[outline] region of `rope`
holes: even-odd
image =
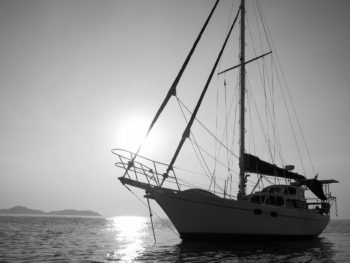
[[[271,45],[269,40],[268,39],[269,46],[271,46],[274,48],[277,60],[278,65],[281,71],[282,76],[292,107],[294,115],[295,115],[297,123],[297,125],[301,134],[306,152],[314,174],[315,172],[314,166],[313,164],[309,150],[307,145],[303,131],[302,132],[300,121],[296,111],[287,81],[276,49],[272,40],[271,34],[269,29],[267,26],[266,20],[261,7],[260,2],[256,1],[261,19],[263,23],[266,36],[270,37],[271,43]],[[296,142],[298,149],[299,154],[300,156],[300,152],[299,147],[297,142]],[[301,161],[304,172],[305,174],[305,171],[302,160]],[[277,74],[277,69],[275,64],[275,69]],[[279,78],[278,77],[279,82],[281,82]],[[294,129],[293,132],[294,134]]]
[[[266,67],[265,58],[262,58],[262,71],[259,65],[261,64],[257,63],[259,75],[261,80],[263,84],[263,89],[265,101],[265,105],[266,125],[267,132],[266,133],[266,141],[268,145],[269,149],[271,149],[271,158],[272,162],[276,162],[275,153],[275,148],[276,146],[282,164],[284,164],[283,156],[282,154],[280,140],[278,134],[278,127],[276,121],[275,113],[274,109],[273,90],[273,84],[270,83],[268,78],[265,77]],[[257,52],[255,47],[251,29],[248,18],[247,20],[248,30],[249,31],[253,49],[255,56],[257,56]],[[259,35],[260,45],[262,53],[263,51],[263,46],[262,41],[259,24],[257,20],[256,12],[254,7],[255,14],[255,18]],[[269,118],[272,126],[273,137],[274,139],[273,142],[270,138],[269,125]],[[269,102],[266,90],[268,90],[270,98],[273,111],[272,115],[269,105]],[[271,75],[273,79],[273,74],[271,74]],[[273,153],[272,151],[273,148]]]
[[[210,135],[222,146],[227,150],[231,153],[229,154],[231,154],[238,159],[240,158],[235,154],[225,145],[217,138],[215,136],[209,129],[205,127],[203,123],[198,119],[196,117],[196,120],[208,133]],[[191,112],[186,106],[179,98],[178,100],[185,109],[191,114],[192,114]]]
[[[264,128],[262,120],[260,115],[259,112],[254,96],[252,91],[250,82],[248,77],[245,79],[247,79],[248,87],[247,91],[249,91],[253,100],[255,108],[259,121],[260,126],[266,142],[268,142],[268,140],[266,136],[266,132]],[[270,147],[268,147],[269,155],[270,153],[271,160],[273,160],[272,155],[272,153]]]
[[[205,172],[209,172],[205,175],[207,175],[211,181],[210,174],[210,170],[206,162],[205,161],[204,157],[201,154],[199,150],[199,153],[202,158],[202,161],[200,158],[198,154],[198,153],[194,147],[194,146],[191,140],[191,142],[192,146],[198,160],[204,171]],[[187,124],[188,122],[188,121],[186,117],[182,107],[180,101],[178,97],[176,97],[177,99],[177,101],[183,116],[186,122]],[[194,142],[195,140],[194,136],[191,130],[190,132],[191,136],[194,138]],[[202,164],[204,163],[204,165]],[[202,162],[203,160],[203,163]],[[206,170],[208,171],[205,171]]]
[[[194,137],[192,132],[191,131],[191,135],[193,138],[194,142],[193,142],[200,151],[199,152],[203,151],[205,153],[214,160],[215,160],[224,167],[230,169],[230,167],[221,162],[214,156],[208,152],[202,147],[198,144]],[[233,153],[219,140],[215,137],[213,138],[215,139],[228,151],[238,159],[238,157]],[[212,135],[210,131],[204,126],[202,127],[206,129],[206,131],[208,131],[210,135]],[[183,105],[186,110],[188,110],[184,104],[178,99],[181,104]],[[198,122],[200,123],[199,119]],[[193,141],[191,140],[190,140],[191,142]],[[208,168],[207,168],[208,170],[210,169]],[[202,158],[204,159],[203,156]],[[236,173],[238,174],[237,171]]]
[[[153,211],[153,214],[155,214],[159,220],[163,223],[174,233],[180,238],[180,235],[171,227],[170,226],[167,222],[162,219],[158,214]],[[127,185],[124,185],[132,194],[133,195],[146,207],[148,206],[145,202],[138,197]]]
[[[150,198],[146,197],[149,210],[149,214],[151,222],[152,230],[154,239],[154,243],[156,243],[156,237],[154,228],[152,216],[153,216],[152,213],[151,207],[150,204],[149,199]]]

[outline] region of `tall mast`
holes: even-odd
[[[240,32],[240,89],[240,157],[239,161],[240,171],[240,181],[239,186],[238,199],[243,199],[245,195],[245,189],[246,185],[245,180],[244,155],[245,149],[245,0],[241,0],[241,18],[240,25],[241,23]]]

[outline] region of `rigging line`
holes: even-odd
[[[274,138],[276,138],[274,141],[274,147],[277,146],[277,149],[279,153],[280,160],[284,163],[283,157],[281,149],[281,145],[279,140],[278,129],[275,116],[274,105],[274,101],[272,100],[272,105],[274,114],[273,115],[274,117],[271,116],[270,109],[269,110],[269,114],[271,121],[274,125],[273,126],[273,132]],[[262,17],[263,12],[259,10],[258,2],[256,2],[260,16],[261,23],[263,26],[265,32],[265,36],[268,43],[269,49],[272,50],[271,47],[268,37],[267,31]],[[253,4],[254,13],[258,31],[259,35],[261,49],[263,50],[262,39],[260,31],[260,27],[258,21],[255,5]],[[269,79],[267,79],[270,94],[271,98],[273,98],[273,92],[270,90],[273,90],[273,85],[270,84]],[[251,31],[249,25],[249,20],[248,23],[248,27],[252,41],[255,54],[256,54],[256,51]],[[260,65],[258,62],[258,67],[261,79],[261,74]],[[262,62],[264,67],[265,65],[266,67],[264,59]],[[267,120],[268,122],[268,117]]]
[[[266,137],[266,132],[263,126],[262,120],[260,115],[259,112],[254,96],[252,91],[250,81],[249,83],[249,78],[247,78],[248,85],[249,89],[248,90],[250,93],[254,103],[255,109],[256,110],[259,121],[260,127],[264,136],[266,142],[268,143],[268,141]],[[270,147],[266,147],[268,148],[268,152],[270,153],[270,157],[273,162],[273,160],[272,155]]]
[[[193,182],[188,180],[179,179],[181,186],[183,186],[191,188],[197,188],[205,190],[207,190],[207,185],[201,184],[197,182]],[[221,195],[224,191],[220,185],[216,183],[216,187],[219,188],[220,191],[223,191],[221,192],[215,192],[217,193],[221,193]],[[221,182],[225,180],[226,179],[220,178],[216,178],[216,180],[222,181]],[[174,182],[166,182],[169,183],[175,184]]]
[[[217,92],[216,99],[217,97],[216,104],[216,122],[215,133],[215,137],[218,137],[218,120],[219,106],[218,108],[219,102],[219,87],[217,83]],[[233,16],[233,12],[234,4],[235,1],[232,1],[231,9],[230,12],[230,16],[227,22],[226,34],[228,33],[230,26],[231,21]],[[217,147],[217,142],[215,139],[215,152],[216,156],[218,156],[220,151],[220,148],[218,152]],[[220,60],[218,68],[219,70],[221,67],[221,63],[222,61]],[[226,85],[226,73],[225,76],[224,82]],[[214,169],[215,172],[216,167],[216,163]],[[219,76],[217,76],[218,81],[219,80]]]
[[[267,134],[269,143],[269,147],[273,148],[270,150],[274,152],[272,153],[271,151],[271,153],[273,160],[275,160],[274,149],[274,143],[270,142],[272,141],[272,138],[270,138],[270,133],[269,116],[270,116],[271,123],[273,122],[270,111],[268,101],[265,82],[265,64],[264,62],[262,66],[263,68],[263,86],[265,105],[265,114],[266,122]]]
[[[267,117],[271,116],[270,114],[269,106],[268,101],[266,89],[265,72],[265,61],[263,58],[262,63],[262,67],[263,87],[265,103],[265,114],[267,130],[267,134],[270,146],[271,147],[272,147],[271,144],[272,144],[271,141],[269,129],[269,118]],[[272,154],[273,160],[275,160],[275,156],[276,155]],[[270,118],[272,123],[273,119],[272,121],[271,117]]]
[[[197,148],[199,149],[211,158],[214,159],[215,157],[211,154],[198,144],[196,144]],[[233,169],[229,167],[225,164],[222,162],[218,160],[217,159],[217,163],[221,165],[221,166],[227,168],[225,169],[230,169],[230,171],[231,171],[237,175],[239,174],[238,172],[233,170]]]
[[[227,104],[227,89],[226,80],[224,83],[224,95],[225,101],[224,99],[225,103],[225,123],[226,145],[228,145],[228,121]],[[229,160],[229,151],[226,151],[227,161],[228,162],[227,165],[229,167],[231,166]]]
[[[203,162],[205,167],[208,171],[208,173],[207,175],[210,181],[209,190],[211,185],[211,184],[215,176],[215,173],[212,173],[211,175],[209,167],[199,147],[199,146],[196,141],[193,135],[193,133],[191,133],[191,134],[193,138],[193,142],[191,139],[190,141],[193,148],[196,154],[197,158],[201,165],[203,170],[204,170],[203,166]],[[195,147],[195,146],[197,147],[197,152]],[[199,158],[200,156],[201,158],[201,159]]]
[[[269,107],[268,98],[267,100],[266,92],[266,88],[264,88],[265,101],[265,105],[266,111],[265,110],[267,125],[267,129],[268,139],[267,137],[268,146],[271,150],[273,148],[275,153],[275,145],[277,145],[277,149],[279,157],[282,163],[285,163],[284,160],[281,147],[279,133],[278,131],[277,120],[275,112],[274,102],[273,98],[274,98],[271,85],[268,80],[268,87],[270,87],[268,90],[270,94],[272,107],[273,108],[273,112],[271,115],[271,107]],[[270,141],[269,122],[268,123],[269,118],[272,125],[272,131],[274,139],[272,144],[271,139]],[[271,154],[271,157],[274,161],[275,154]]]
[[[233,97],[232,101],[231,110],[233,106],[234,99],[236,99],[235,107],[234,112],[233,128],[233,132],[231,146],[232,152],[233,152],[235,145],[236,132],[237,118],[239,102],[239,93],[238,95],[239,83],[240,82],[239,79],[240,74],[237,70],[236,81],[236,86],[235,88]],[[238,146],[238,141],[237,144]],[[232,161],[233,163],[233,160]]]
[[[207,184],[202,183],[195,181],[193,181],[186,179],[179,178],[178,180],[181,184],[182,185],[190,185],[198,187],[198,186],[204,188],[202,189],[207,188]],[[225,180],[224,178],[220,177],[218,177],[217,180],[221,181],[221,182]],[[171,182],[169,183],[176,184],[175,182]],[[238,182],[238,180],[235,180],[235,182]]]
[[[256,8],[253,2],[252,6],[253,6],[254,13],[256,24],[257,29],[260,42],[259,41],[260,45],[260,49],[263,50],[263,43],[261,34],[260,30],[260,26],[258,25],[260,25],[257,18]]]
[[[191,145],[192,143],[193,148],[196,148],[193,146],[196,146],[201,157],[204,163],[206,168],[209,169],[209,168],[206,161],[205,161],[204,157],[202,153],[202,151],[206,152],[208,155],[208,153],[201,148],[197,143],[192,133],[191,133],[193,138],[193,142],[190,138]],[[216,182],[215,177],[215,173],[212,174],[211,173],[209,177],[210,181],[208,189],[210,190],[212,184],[214,181],[214,188],[215,190]],[[212,156],[210,156],[213,158],[216,158]],[[221,191],[222,190],[220,186],[219,185]]]
[[[213,175],[211,175],[210,170],[203,156],[199,150],[198,152],[197,152],[192,142],[191,140],[191,142],[192,146],[198,160],[204,171],[207,170],[206,172],[209,174],[206,174],[211,181],[213,177]],[[177,101],[183,116],[186,122],[187,124],[188,122],[188,121],[186,117],[180,102],[181,102],[177,96],[176,95]],[[194,139],[195,142],[195,138],[192,132],[191,131],[192,136]],[[199,151],[200,157],[201,155],[202,161],[200,158],[198,154]],[[204,162],[204,166],[203,164]]]
[[[250,119],[249,117],[250,120],[251,130],[253,130],[252,112],[253,111],[249,111],[249,115]],[[254,135],[252,132],[252,143],[254,152],[256,152],[256,148]],[[248,100],[248,104],[250,109],[252,107],[251,104],[251,99],[249,95]]]
[[[197,147],[202,151],[207,154],[207,155],[213,159],[214,159],[214,156],[212,155],[204,149],[204,148],[197,144]],[[237,174],[238,175],[239,173],[233,170],[232,169],[222,162],[218,160],[218,163],[222,165],[224,167],[228,169],[231,169],[231,171]]]
[[[294,114],[297,120],[297,124],[300,132],[301,133],[304,144],[308,157],[308,158],[313,170],[313,173],[315,173],[315,171],[313,163],[311,157],[306,141],[303,131],[301,128],[301,126],[300,121],[295,108],[290,91],[284,72],[278,55],[277,50],[274,45],[269,28],[268,28],[264,14],[262,11],[262,7],[260,5],[258,1],[257,4],[258,2],[259,12],[261,14],[261,18],[263,22],[264,28],[266,23],[266,26],[268,34],[267,36],[269,36],[271,40],[271,43],[275,51],[278,64],[281,70],[282,75],[287,91],[289,98],[291,101],[292,108],[294,112]],[[276,69],[276,64],[275,67]],[[276,72],[277,74],[277,69]]]
[[[235,157],[238,159],[240,158],[236,155],[225,145],[216,137],[215,136],[198,118],[196,118],[196,120],[209,134],[210,135],[223,147],[227,150]],[[192,114],[192,113],[183,102],[179,99],[178,99],[179,101],[186,110],[191,114]]]
[[[236,106],[234,112],[233,131],[232,139],[231,144],[231,149],[229,152],[233,152],[235,141],[235,128],[237,112],[238,103],[236,103],[235,106]],[[238,92],[239,78],[237,77],[236,85],[234,90],[230,106],[229,113],[228,115],[230,116],[231,115],[235,99],[238,95]],[[228,181],[230,182],[230,187],[229,185],[230,191],[230,197],[232,194],[232,173],[234,173],[238,175],[238,172],[236,172],[230,167],[226,167],[229,173],[229,177]],[[233,155],[231,155],[231,158],[228,158],[227,157],[229,166],[233,163],[233,157],[236,157],[238,160],[237,156]],[[226,128],[223,133],[221,142],[222,141],[226,133],[228,132]],[[220,145],[225,147],[228,152],[228,148],[222,144]],[[220,148],[219,151],[218,155],[219,155],[222,148]],[[226,78],[226,73],[225,75],[225,80]],[[239,72],[236,73],[239,74]]]
[[[229,156],[227,151],[227,157],[228,165],[227,169],[229,173],[229,177],[228,181],[230,182],[230,193],[232,193],[232,175],[231,171],[234,171],[231,167],[230,163],[233,163],[233,157],[235,157],[231,155]],[[237,77],[236,89],[235,87],[231,102],[229,111],[226,110],[226,114],[227,118],[231,115],[234,103],[235,97],[236,95],[237,97],[238,83],[238,79]],[[233,135],[231,145],[232,152],[233,152],[235,135],[235,126],[236,120],[237,108],[238,104],[236,104],[235,116],[233,124]],[[217,156],[219,156],[223,145],[222,143],[220,145],[221,147],[217,150],[219,151],[215,151],[215,158],[217,159]],[[222,142],[225,135],[225,134],[228,135],[228,129],[226,128],[223,133],[222,135],[222,139],[219,141]],[[217,135],[215,135],[215,145],[217,145]],[[224,82],[226,82],[226,73],[224,76]],[[228,146],[224,148],[226,148],[226,150],[228,150]],[[217,89],[217,93],[219,91],[218,87]],[[216,167],[216,162],[214,166]],[[215,126],[218,127],[218,124]],[[228,115],[227,117],[227,113],[228,111]],[[218,117],[216,120],[218,121]],[[228,140],[227,138],[227,142],[228,144]],[[215,167],[214,170],[215,171],[216,168]],[[217,128],[216,127],[216,130],[217,132]],[[216,160],[214,161],[217,162],[217,160]]]
[[[229,31],[232,18],[233,14],[234,2],[236,1],[232,1],[231,9],[230,14],[230,15],[227,22],[226,31],[227,32],[225,34],[226,36]],[[222,61],[220,60],[218,67],[218,69],[221,69],[221,65]]]
[[[303,161],[302,162],[301,152],[298,141],[296,135],[295,130],[293,127],[293,123],[288,106],[285,96],[282,86],[281,87],[280,91],[281,90],[283,101],[286,107],[287,114],[290,124],[293,136],[297,149],[299,155],[299,159],[301,163],[302,168],[305,175],[306,177],[306,173]],[[281,84],[282,84],[278,74],[277,73],[277,78],[281,86]],[[276,66],[274,63],[275,69],[276,71]]]
[[[217,135],[218,129],[218,122],[219,106],[218,108],[219,102],[219,86],[218,84],[219,80],[219,76],[217,76],[217,84],[216,103],[216,112],[215,133],[215,137],[218,137],[218,133]],[[226,36],[228,32],[230,27],[230,23],[233,15],[234,2],[236,1],[232,1],[230,16],[227,22],[226,32]],[[218,155],[217,152],[217,142],[215,139],[215,144],[214,148],[216,157],[216,159]],[[222,61],[220,60],[218,67],[220,70]],[[216,163],[215,161],[214,172],[215,174],[216,167]],[[226,83],[226,74],[224,82]]]
[[[203,33],[205,30],[220,0],[217,0],[214,5],[202,28],[193,45],[182,66],[168,92],[165,98],[157,112],[150,125],[143,140],[140,145],[136,152],[134,157],[129,164],[123,176],[124,177],[127,173],[128,171],[131,167],[134,161],[141,150],[143,146],[153,127],[157,121],[160,115],[169,101],[172,96],[177,94],[176,93],[176,88],[178,83],[181,78],[183,73],[187,66],[197,46],[197,45],[201,38]]]
[[[218,115],[219,95],[218,97],[219,91],[219,87],[217,83],[217,92],[216,111],[216,118],[215,137],[218,137]],[[230,16],[227,22],[226,34],[228,33],[230,26],[231,21],[233,17],[234,11],[233,13],[234,5],[235,1],[232,1],[231,9],[230,12]],[[216,159],[219,155],[219,153],[221,149],[217,150],[217,142],[215,139],[215,151]],[[221,63],[222,61],[220,60],[218,68],[219,70],[221,67]],[[215,173],[216,167],[216,161],[215,159],[214,173]],[[226,73],[225,76],[224,82],[226,83]],[[219,80],[219,76],[217,76],[218,81]],[[229,159],[228,157],[227,159]]]
[[[233,16],[233,12],[234,4],[235,1],[232,1],[231,9],[230,14],[230,16],[227,24],[226,33],[229,31],[230,23]]]
[[[234,90],[231,102],[230,107],[228,114],[228,116],[230,116],[232,112],[235,96],[238,96],[238,79],[237,77],[237,82],[235,90]],[[233,154],[233,147],[235,135],[235,131],[236,117],[238,103],[237,105],[236,103],[235,116],[234,120],[233,125],[234,123],[233,132],[233,138],[232,136],[233,141],[231,147],[231,151],[229,151],[232,155],[238,159],[238,157]],[[223,146],[228,152],[228,140],[226,148],[225,146],[222,142],[224,139],[225,135],[227,135],[227,130],[229,129],[224,129],[223,134],[222,132],[221,140],[220,140],[215,137],[216,138],[214,139],[219,141],[221,146]],[[218,154],[217,154],[219,157],[222,148],[221,147],[218,150]],[[233,158],[231,158],[230,161],[233,162]],[[210,133],[209,130],[208,133]],[[226,73],[225,76],[226,78]]]
[[[208,177],[208,174],[200,173],[199,172],[188,169],[181,168],[176,166],[174,166],[174,170],[181,171],[194,174],[202,176],[204,176]],[[143,157],[139,155],[139,157],[140,157],[148,161],[153,162],[153,161],[147,158]],[[158,162],[155,163],[162,165],[167,166],[167,164]],[[174,179],[175,181],[175,177],[174,176],[170,176],[167,178]],[[161,173],[157,172],[156,175],[161,175]],[[124,168],[125,169],[126,169],[125,165]],[[175,185],[175,182],[174,183]]]
[[[208,189],[207,184],[204,184],[196,182],[190,180],[178,179],[178,180],[182,186],[185,186],[199,188],[197,187],[204,189]],[[220,177],[219,179],[221,179]]]
[[[150,204],[149,199],[150,198],[146,197],[149,210],[149,214],[151,223],[152,229],[154,240],[154,245],[156,242],[156,237],[154,227],[152,216],[153,216],[152,211]]]
[[[175,167],[174,166],[174,170],[177,170],[190,173],[202,176],[208,176],[207,174],[191,170],[183,168]],[[170,179],[170,176],[169,177]]]
[[[209,76],[202,92],[187,126],[184,131],[182,135],[182,137],[174,154],[172,159],[168,167],[160,185],[162,185],[164,181],[168,175],[179,154],[182,147],[185,141],[190,135],[190,130],[198,112],[200,106],[203,100],[210,83],[218,64],[220,60],[227,43],[230,36],[233,28],[237,20],[238,16],[240,12],[240,9],[239,9],[235,18],[234,22],[233,22],[228,35],[227,36],[223,44],[218,56]]]
[[[271,35],[267,26],[266,20],[264,15],[260,4],[259,1],[255,0],[256,4],[257,4],[258,10],[263,27],[265,33],[266,39],[267,42],[270,49],[271,51],[271,47],[270,40],[271,38],[271,43],[272,41]],[[272,46],[274,46],[273,43]],[[270,39],[269,37],[270,36]],[[276,52],[276,49],[275,50]]]
[[[238,105],[239,105],[238,101],[238,97],[239,79],[239,72],[237,72],[237,76],[235,89],[234,89],[230,106],[228,114],[229,118],[230,117],[232,113],[232,111],[234,112],[233,125],[232,133],[231,150],[233,152],[234,147],[235,133],[236,121]],[[230,159],[231,165],[233,162],[233,160],[232,155]],[[235,101],[236,101],[235,108],[233,106]],[[229,142],[227,142],[227,145],[229,145]]]
[[[270,60],[271,64],[270,72],[272,73],[271,76],[271,82],[270,95],[272,99],[272,113],[273,119],[272,117],[273,123],[273,133],[275,138],[276,138],[274,142],[275,142],[278,154],[281,162],[285,164],[285,162],[282,153],[282,149],[277,122],[274,99],[275,95],[274,88],[274,84],[273,63],[273,59]]]
[[[270,95],[271,97],[271,86],[268,79],[265,78],[265,71],[266,65],[264,57],[262,60],[263,73],[261,72],[261,68],[260,63],[257,63],[260,78],[263,84],[263,89],[265,101],[265,106],[266,110],[265,110],[267,126],[267,139],[268,147],[273,147],[271,146],[272,144],[270,139],[269,124],[269,120],[269,116],[272,124],[273,123],[274,119],[271,115],[270,108],[268,102],[268,100],[266,94],[266,79],[267,81],[267,86],[269,87]],[[255,56],[257,56],[257,53],[252,34],[252,31],[249,22],[248,18],[247,20],[248,30],[249,31],[253,49]],[[272,160],[274,160],[274,155],[271,156]],[[275,136],[275,131],[273,128],[273,132]],[[277,138],[276,136],[273,137]],[[262,46],[262,44],[259,45]],[[260,35],[260,30],[259,33]]]
[[[179,182],[167,180],[167,185],[178,185],[190,187],[191,186],[201,187],[205,188],[205,185],[197,182],[189,181],[191,180],[186,180],[178,178],[177,181]],[[170,179],[170,176],[169,177]]]
[[[171,226],[156,213],[153,210],[153,214],[155,214],[159,220],[163,223],[174,233],[180,238],[180,236]],[[126,185],[124,185],[132,194],[139,201],[147,208],[148,207],[146,203],[140,198]]]
[[[216,106],[215,123],[215,137],[219,136],[218,135],[218,124],[219,106],[219,78],[217,75],[216,98],[216,103],[215,108]],[[214,142],[214,147],[215,159],[213,173],[214,174],[216,170],[216,165],[217,165],[216,161],[218,157],[217,151],[218,145],[216,139]]]
[[[195,171],[183,168],[175,167],[174,166],[174,170],[182,171],[185,172],[194,174],[205,177],[208,177],[208,174],[202,173]],[[178,181],[186,181],[191,182],[190,180],[186,179],[187,180],[179,178],[178,177]],[[233,170],[230,170],[234,173],[238,174],[239,173]],[[168,177],[175,180],[175,177],[171,176]],[[223,167],[223,163],[219,163],[222,165]],[[206,153],[209,155],[211,154]],[[176,183],[174,182],[173,182],[174,184]],[[212,155],[211,157],[213,158]]]
[[[259,73],[260,78],[263,84],[263,88],[265,101],[265,107],[266,105],[266,94],[264,78],[264,74],[261,72],[260,63],[257,62],[257,65]],[[252,44],[253,50],[256,57],[257,55],[257,53],[253,38],[252,33],[252,31],[250,25],[248,17],[247,20],[247,25],[250,37]],[[269,146],[270,144],[268,128],[268,119],[266,116],[267,124],[267,142]],[[264,57],[262,60],[262,64],[264,65]],[[267,115],[267,110],[266,113]]]
[[[275,106],[273,103],[273,112],[275,123],[275,134],[277,138],[277,142],[276,140],[277,146],[277,152],[278,150],[280,157],[280,161],[281,159],[282,163],[285,163],[282,152],[282,147],[279,132],[277,125],[277,121],[276,114]],[[271,80],[272,86],[272,90],[271,88],[273,99],[275,94],[274,77],[273,79],[274,74],[270,74],[272,75]],[[271,72],[273,72],[273,61],[271,58]]]
[[[294,114],[296,117],[297,122],[300,133],[301,133],[304,145],[305,148],[308,156],[309,161],[311,164],[314,175],[315,173],[315,169],[312,160],[306,140],[304,134],[303,130],[301,127],[300,118],[299,118],[293,102],[289,87],[288,86],[286,83],[287,91],[287,93],[291,101],[291,103]],[[282,70],[282,74],[285,84],[286,82],[286,78],[284,75],[283,71]]]
[[[255,1],[259,14],[261,23],[263,27],[265,34],[266,40],[268,44],[270,50],[272,50],[272,47],[274,48],[277,56],[277,51],[274,46],[273,43],[271,35],[272,34],[269,34],[269,30],[261,7],[259,2]],[[271,115],[270,118],[275,121],[274,122],[274,130],[273,128],[274,137],[278,139],[275,142],[277,146],[277,149],[279,153],[280,160],[284,163],[285,163],[282,153],[282,150],[280,140],[277,123],[276,122],[274,103],[273,106],[273,114],[274,118],[271,118]],[[273,74],[271,74],[272,78],[271,83],[272,81],[272,85],[271,86],[268,80],[268,87],[270,87],[269,92],[270,90],[270,95],[273,99]],[[259,28],[258,24],[259,25],[257,17],[255,5],[253,3],[254,12],[256,20],[257,26]],[[271,39],[272,45],[270,44],[269,35]],[[260,38],[261,38],[260,31],[261,30],[258,30]],[[273,71],[273,67],[271,67],[271,72]],[[272,65],[273,64],[273,60],[271,60]]]

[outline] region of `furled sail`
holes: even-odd
[[[298,181],[302,180],[306,180],[306,177],[297,173],[295,173],[279,167],[273,164],[263,161],[257,157],[253,155],[245,153],[244,155],[245,167],[245,171],[248,172],[261,174],[266,175],[279,177],[283,178],[292,179]]]
[[[248,172],[278,177],[295,180],[296,182],[307,186],[316,196],[322,200],[326,200],[327,198],[324,193],[323,188],[323,184],[334,183],[338,181],[332,180],[326,180],[308,179],[304,176],[294,172],[289,171],[283,168],[281,168],[273,164],[263,161],[257,157],[253,155],[245,153],[244,155],[245,167],[245,172]]]

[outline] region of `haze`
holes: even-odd
[[[125,125],[134,120],[151,120],[172,82],[214,2],[210,0],[114,0],[108,1],[76,0],[72,1],[16,0],[1,0],[0,8],[0,208],[8,208],[17,205],[48,211],[70,208],[96,211],[106,216],[133,214],[147,215],[147,211],[116,179],[122,172],[114,167],[115,158],[109,150],[126,146]],[[339,218],[350,218],[348,162],[350,154],[349,125],[350,103],[350,31],[349,0],[328,1],[323,0],[293,1],[263,0],[262,5],[294,98],[315,167],[323,179],[335,179],[341,182],[332,186],[332,193],[338,197]],[[159,135],[157,144],[164,144],[166,138]]]

